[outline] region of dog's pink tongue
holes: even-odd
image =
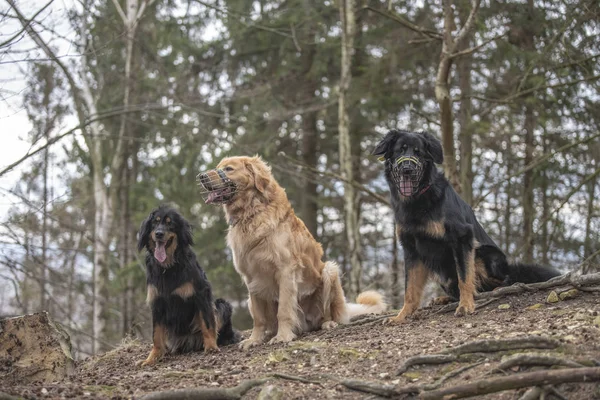
[[[156,242],[156,247],[154,251],[154,255],[157,260],[161,263],[162,263],[166,260],[167,256],[166,257],[165,243]]]
[[[214,202],[216,199],[218,195],[218,193],[214,191],[208,194],[208,197],[205,202],[206,204],[210,204]]]
[[[399,190],[402,195],[408,197],[412,196],[413,192],[413,187],[412,182],[404,177],[403,176],[400,180]]]

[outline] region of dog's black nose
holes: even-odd
[[[156,230],[158,231],[155,231],[155,236],[157,240],[159,240],[163,239],[165,235],[164,231],[160,230]]]
[[[212,190],[212,187],[210,183],[210,179],[207,173],[202,173],[197,176],[197,178],[204,187],[208,190]]]

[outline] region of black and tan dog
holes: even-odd
[[[213,300],[211,287],[203,270],[198,263],[191,247],[193,240],[190,224],[175,210],[166,206],[161,206],[152,212],[141,225],[138,237],[138,250],[147,249],[146,265],[147,279],[147,301],[152,310],[153,338],[153,347],[147,359],[140,365],[151,365],[164,355],[202,350],[207,351],[218,351],[218,347],[239,342],[240,336],[238,332],[233,330],[231,322],[232,308],[228,302],[222,299]]]
[[[385,176],[390,188],[398,235],[404,250],[406,282],[404,306],[397,316],[390,319],[392,323],[402,322],[419,307],[424,287],[430,275],[437,278],[448,296],[435,300],[438,304],[458,299],[459,305],[455,315],[473,313],[475,309],[474,296],[477,291],[488,291],[500,286],[505,286],[516,282],[529,283],[545,281],[559,274],[556,270],[535,265],[516,264],[508,263],[505,255],[487,234],[477,220],[470,206],[463,201],[435,165],[443,163],[443,154],[440,142],[428,132],[416,133],[392,129],[372,152],[385,162]]]

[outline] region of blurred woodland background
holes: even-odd
[[[149,339],[150,320],[145,298],[144,256],[136,251],[136,233],[142,219],[161,202],[174,205],[195,225],[196,253],[217,294],[236,304],[236,326],[249,328],[245,289],[233,266],[225,241],[227,225],[219,208],[202,204],[194,177],[228,155],[261,155],[269,162],[297,212],[324,247],[327,260],[337,260],[345,271],[344,282],[349,299],[365,288],[380,289],[397,308],[401,303],[404,280],[402,252],[396,241],[382,165],[369,153],[388,128],[430,131],[442,139],[446,160],[443,169],[495,241],[510,257],[585,272],[600,269],[600,61],[600,3],[596,0],[384,0],[93,0],[63,1],[0,0],[0,94],[4,103],[18,101],[30,124],[25,132],[4,131],[1,136],[28,141],[30,149],[9,163],[0,160],[1,200],[8,212],[0,219],[0,314],[5,316],[46,310],[69,330],[78,357],[109,350],[127,336]],[[8,69],[26,75],[26,83],[18,93],[4,88],[12,78]]]

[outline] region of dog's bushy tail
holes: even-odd
[[[527,284],[531,283],[544,282],[554,277],[561,275],[559,271],[551,267],[543,266],[535,264],[513,263],[505,263],[506,272],[504,285],[511,285],[518,282]]]
[[[220,321],[221,325],[218,333],[217,342],[218,346],[224,346],[237,343],[241,340],[241,334],[237,330],[233,329],[231,318],[233,312],[231,304],[223,299],[219,298],[215,300],[215,310],[217,319]]]
[[[346,312],[349,319],[356,316],[366,314],[379,314],[383,312],[388,308],[383,296],[379,292],[372,290],[369,291],[366,291],[359,294],[356,299],[356,303],[346,303]]]

